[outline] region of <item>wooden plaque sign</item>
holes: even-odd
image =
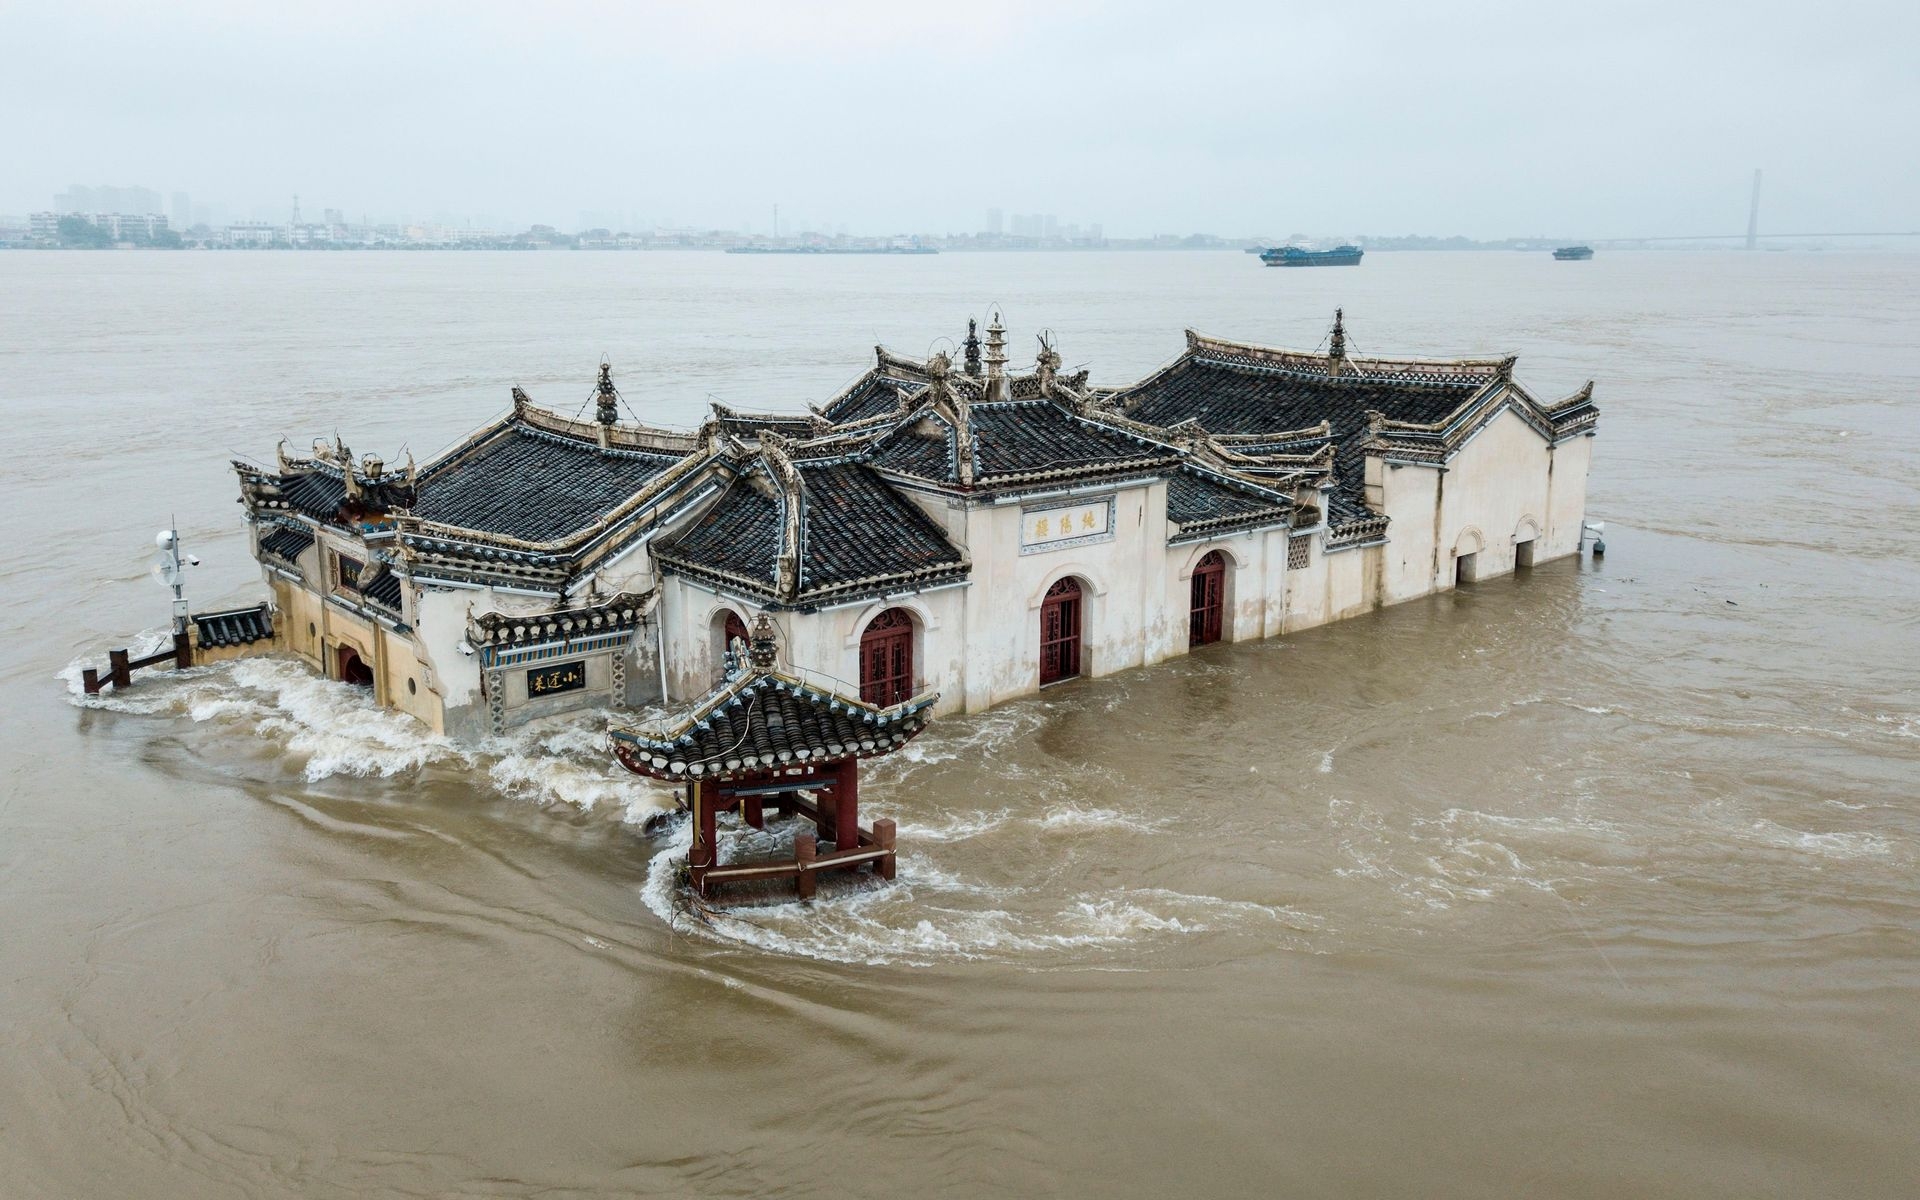
[[[584,662],[573,662],[563,665],[530,669],[526,673],[526,685],[529,698],[582,689],[586,686],[586,672]]]

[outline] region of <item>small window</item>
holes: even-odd
[[[1293,537],[1289,540],[1287,564],[1289,569],[1305,569],[1309,564],[1310,547],[1306,537]]]
[[[349,556],[337,554],[334,556],[335,568],[335,587],[358,594],[360,592],[359,577],[365,566],[362,562]]]
[[[409,695],[413,695],[417,694],[417,686],[416,681],[412,678],[408,678],[407,683],[407,688]]]

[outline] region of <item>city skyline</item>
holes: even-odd
[[[1188,230],[1426,230],[1483,238],[1552,231],[1608,236],[1737,232],[1744,224],[1745,181],[1756,164],[1768,168],[1767,212],[1778,229],[1910,228],[1920,207],[1920,160],[1892,153],[1920,106],[1920,79],[1905,60],[1920,17],[1892,4],[1850,3],[1810,24],[1783,4],[1764,4],[1732,22],[1716,11],[1601,2],[1572,17],[1504,1],[1464,13],[1389,2],[1340,11],[1246,4],[1177,16],[1155,5],[1066,3],[1038,9],[985,0],[964,10],[857,2],[804,11],[740,1],[697,9],[561,4],[532,24],[508,7],[474,5],[459,17],[410,5],[350,7],[351,19],[296,20],[214,0],[111,12],[83,1],[11,14],[12,43],[40,47],[0,77],[0,102],[14,118],[0,211],[27,212],[46,204],[43,181],[133,179],[230,204],[235,219],[284,210],[292,193],[360,215],[567,227],[584,211],[622,213],[656,223],[770,230],[773,205],[795,223],[879,232],[976,230],[988,208],[1101,222],[1110,237]]]

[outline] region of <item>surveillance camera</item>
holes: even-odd
[[[191,566],[196,566],[200,565],[201,560],[196,556],[189,554],[185,560],[186,565]]]
[[[458,652],[465,656],[472,656],[475,652],[474,648],[467,640],[463,639],[457,643],[456,648]]]

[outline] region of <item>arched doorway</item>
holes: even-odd
[[[1205,555],[1196,566],[1191,579],[1190,598],[1189,645],[1195,647],[1221,641],[1223,630],[1226,561],[1221,551],[1215,550]]]
[[[726,669],[726,657],[735,640],[750,643],[751,639],[745,619],[733,610],[726,610],[713,618],[713,635],[716,643],[712,660],[714,677],[719,678]]]
[[[907,610],[896,607],[881,612],[868,625],[860,639],[860,696],[863,701],[881,707],[889,707],[911,698],[914,690],[913,619]]]
[[[1041,686],[1078,676],[1081,672],[1082,590],[1078,580],[1068,577],[1055,582],[1046,593],[1041,607],[1040,682]]]
[[[340,681],[359,686],[371,688],[375,683],[373,671],[360,657],[356,649],[344,645],[337,648],[337,677]]]

